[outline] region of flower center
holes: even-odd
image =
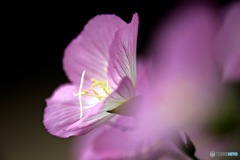
[[[94,78],[91,78],[90,81],[92,82],[91,86],[87,89],[81,89],[83,88],[83,84],[85,73],[85,71],[83,71],[81,78],[79,89],[78,93],[74,94],[74,96],[78,96],[79,100],[80,110],[80,118],[82,118],[83,114],[82,97],[83,96],[88,96],[95,97],[100,101],[105,98],[110,94],[111,90],[111,89],[108,82],[106,81],[100,81]]]
[[[91,84],[90,88],[86,89],[84,89],[79,93],[82,95],[88,96],[92,96],[98,98],[99,101],[102,100],[102,99],[107,97],[110,93],[110,87],[108,83],[109,82],[101,81],[96,80],[98,79],[92,78],[91,79],[92,84]]]

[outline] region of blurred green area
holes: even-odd
[[[222,99],[220,101],[218,112],[211,122],[210,123],[210,129],[213,134],[212,134],[214,138],[220,139],[217,141],[222,141],[222,145],[224,145],[225,150],[223,151],[234,151],[239,153],[240,143],[240,91],[240,83],[231,83],[233,84],[228,84],[225,86]],[[233,157],[217,157],[220,159],[230,159]]]
[[[221,100],[218,113],[213,121],[212,126],[216,134],[226,134],[230,132],[240,132],[240,87],[240,83],[234,83],[230,84],[227,84],[224,89],[223,97]]]

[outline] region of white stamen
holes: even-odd
[[[83,110],[82,101],[81,97],[82,97],[81,93],[83,85],[84,78],[85,74],[85,69],[82,73],[81,78],[79,90],[79,95],[78,93],[79,98],[80,112],[80,118],[84,117],[83,116]]]

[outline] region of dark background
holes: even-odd
[[[78,35],[89,20],[98,14],[116,14],[128,23],[130,21],[133,13],[139,12],[140,21],[138,39],[138,52],[139,56],[147,56],[142,54],[147,47],[150,36],[155,25],[159,22],[178,6],[191,1],[161,0],[157,2],[152,2],[145,0],[95,0],[78,1],[78,3],[64,2],[51,3],[47,2],[26,2],[12,2],[1,6],[4,8],[1,21],[2,34],[1,59],[1,118],[0,125],[1,129],[0,138],[0,160],[65,160],[69,159],[70,153],[70,142],[73,138],[67,139],[62,139],[54,137],[47,133],[42,123],[43,112],[45,107],[45,98],[49,97],[55,88],[61,84],[68,81],[62,69],[62,60],[64,49],[70,41]],[[230,0],[224,0],[216,1],[204,1],[208,3],[215,5],[217,9],[223,7],[231,2]],[[193,1],[198,3],[201,1]]]

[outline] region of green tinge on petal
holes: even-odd
[[[106,111],[109,113],[118,114],[124,116],[130,116],[130,117],[134,116],[135,111],[136,113],[137,102],[138,104],[141,99],[141,98],[142,97],[138,96],[136,97],[135,97],[123,103],[117,107],[111,110]]]

